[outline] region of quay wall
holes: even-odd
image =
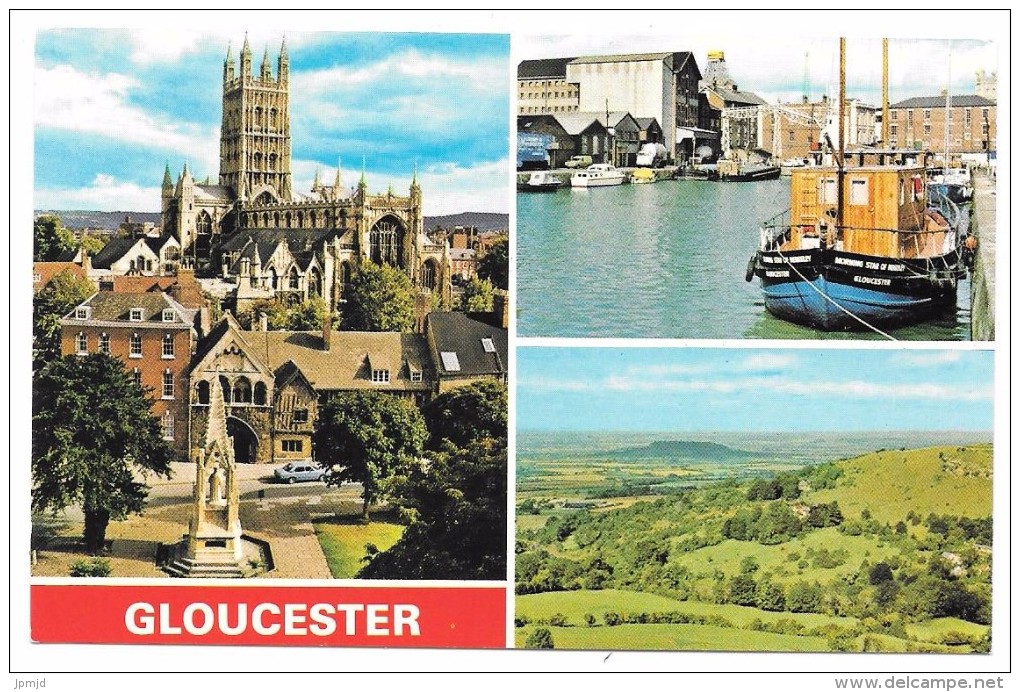
[[[996,180],[985,172],[975,172],[974,181],[974,202],[970,229],[979,241],[971,281],[971,339],[977,341],[993,341],[995,337],[995,264]]]

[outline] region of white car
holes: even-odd
[[[312,462],[291,462],[275,470],[274,475],[277,481],[292,484],[296,482],[315,481],[323,481],[327,470]]]

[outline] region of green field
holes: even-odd
[[[401,537],[404,525],[382,521],[374,521],[368,524],[363,524],[357,519],[344,517],[315,520],[314,527],[332,576],[339,579],[354,578],[364,564],[363,559],[367,556],[366,545],[372,543],[380,552],[389,548]]]
[[[848,459],[794,468],[778,463],[767,473],[756,459],[751,467],[732,468],[729,480],[681,485],[674,489],[648,480],[689,478],[673,464],[657,470],[643,461],[582,467],[574,453],[566,460],[546,453],[522,482],[529,492],[518,496],[518,546],[515,583],[518,646],[538,627],[549,628],[557,648],[664,649],[758,651],[901,651],[956,652],[987,651],[990,643],[992,447],[988,444],[877,451]],[[603,489],[630,490],[629,495],[596,492],[598,474],[604,474]],[[699,474],[718,472],[718,465],[692,466]]]

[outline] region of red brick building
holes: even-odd
[[[138,384],[145,389],[153,401],[152,412],[160,421],[165,439],[172,443],[182,461],[187,459],[188,397],[187,370],[198,336],[196,325],[198,311],[186,308],[163,292],[125,293],[102,291],[92,296],[61,319],[61,351],[63,355],[102,352],[119,358]]]

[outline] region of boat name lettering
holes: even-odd
[[[805,255],[801,256],[789,256],[785,258],[787,262],[792,263],[809,263],[812,258],[810,255]]]
[[[863,268],[865,263],[861,260],[852,259],[840,256],[836,256],[834,260],[835,264],[845,265],[854,267]]]
[[[789,271],[781,270],[769,270],[765,272],[765,276],[772,278],[784,278],[789,277],[790,273]]]
[[[891,279],[861,276],[854,276],[852,280],[856,283],[860,283],[873,285],[888,286],[892,284]]]

